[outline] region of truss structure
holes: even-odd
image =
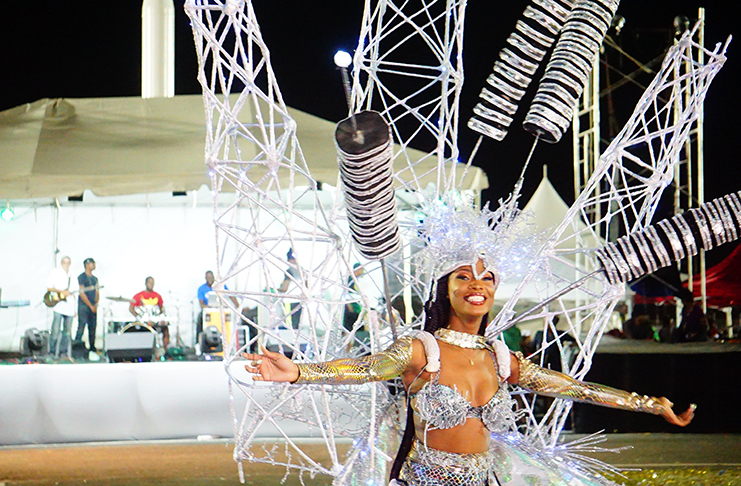
[[[710,51],[693,41],[694,31],[687,33],[668,53],[659,72],[642,96],[630,120],[602,155],[592,175],[562,223],[555,229],[541,251],[541,258],[547,258],[553,271],[551,280],[538,282],[535,267],[523,280],[514,295],[486,331],[491,337],[512,325],[517,295],[529,285],[535,286],[543,302],[554,299],[546,305],[536,309],[529,318],[544,318],[544,336],[557,336],[544,340],[540,353],[551,346],[558,347],[564,371],[581,380],[591,367],[591,359],[615,305],[625,292],[622,285],[610,285],[600,271],[601,267],[595,260],[593,250],[605,244],[600,237],[606,225],[615,224],[622,234],[631,234],[644,229],[651,224],[662,191],[672,183],[675,168],[690,132],[701,114],[705,96],[711,82],[724,63],[728,42]],[[562,430],[571,402],[555,400],[543,417],[536,417],[533,411],[535,399],[531,397],[529,433],[536,435],[545,447],[556,447],[557,434]],[[576,338],[575,347],[566,352],[560,338],[567,332]],[[565,330],[557,331],[552,323],[555,316],[566,322]],[[592,221],[594,214],[601,214],[600,218]]]

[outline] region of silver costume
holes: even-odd
[[[439,347],[431,335],[418,336],[425,346],[428,363],[434,362],[431,379],[409,398],[414,415],[416,438],[400,472],[397,484],[411,486],[515,486],[576,486],[615,484],[600,478],[586,475],[532,451],[520,441],[507,439],[518,436],[516,429],[517,414],[505,380],[509,375],[510,362],[503,363],[510,354],[503,342],[495,341],[493,346],[485,342],[483,336],[474,336],[445,329],[434,333],[437,339],[460,347],[488,349],[497,369],[499,388],[489,402],[479,407],[473,406],[456,388],[439,383]],[[581,382],[562,374],[542,369],[517,353],[520,386],[538,393],[616,408],[660,414],[664,409],[658,399],[633,394],[601,385]],[[300,363],[298,383],[354,384],[389,379],[400,375],[411,362],[413,338],[409,335],[398,340],[383,352],[357,359],[343,359],[322,363]],[[493,440],[489,451],[472,454],[460,454],[431,448],[425,445],[426,431],[433,429],[447,429],[461,425],[470,418],[481,420],[489,432],[506,440]]]

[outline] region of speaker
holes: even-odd
[[[138,361],[147,362],[152,360],[155,346],[155,334],[150,332],[131,332],[123,334],[111,333],[107,333],[105,343],[107,357],[111,362]]]
[[[71,346],[72,359],[88,359],[89,355],[89,351],[84,341],[80,340],[73,340]]]

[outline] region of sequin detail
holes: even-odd
[[[643,412],[660,415],[664,412],[664,407],[658,398],[639,395],[635,393],[616,389],[603,385],[578,381],[569,376],[539,367],[523,356],[521,352],[515,353],[520,365],[519,378],[519,385],[538,394],[554,397],[565,398],[575,401],[639,412]]]
[[[497,480],[494,472],[499,458],[494,450],[473,454],[459,454],[426,447],[415,441],[400,472],[399,479],[406,482],[408,486],[496,486],[500,484]]]
[[[404,371],[411,361],[412,355],[412,337],[405,336],[399,339],[382,352],[367,356],[356,358],[346,358],[320,363],[296,363],[300,374],[295,384],[359,384],[387,380],[397,377]]]
[[[424,385],[412,398],[411,404],[420,421],[424,423],[426,429],[447,429],[463,424],[469,418],[479,419],[490,432],[504,432],[514,429],[516,418],[513,408],[515,404],[508,391],[505,383],[500,383],[499,388],[492,398],[484,406],[473,406],[455,387],[451,387],[437,383],[437,374],[432,380]]]

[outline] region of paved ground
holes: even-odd
[[[0,486],[68,486],[84,484],[90,486],[180,486],[185,485],[208,486],[218,485],[222,486],[239,485],[237,468],[232,458],[233,446],[225,441],[198,442],[190,441],[171,441],[152,443],[117,443],[11,448],[0,448]],[[741,486],[741,435],[637,434],[611,434],[605,447],[634,446],[618,455],[600,454],[600,458],[616,465],[643,468],[641,472],[629,472],[623,481],[628,485],[670,485]],[[245,481],[247,485],[264,486],[280,484],[286,470],[266,465],[248,464],[245,469]],[[305,484],[321,486],[332,484],[327,477],[311,479],[306,478]],[[285,480],[285,486],[297,486],[301,483],[295,474]],[[566,440],[571,440],[573,436],[566,436]],[[316,446],[317,454],[322,447]]]

